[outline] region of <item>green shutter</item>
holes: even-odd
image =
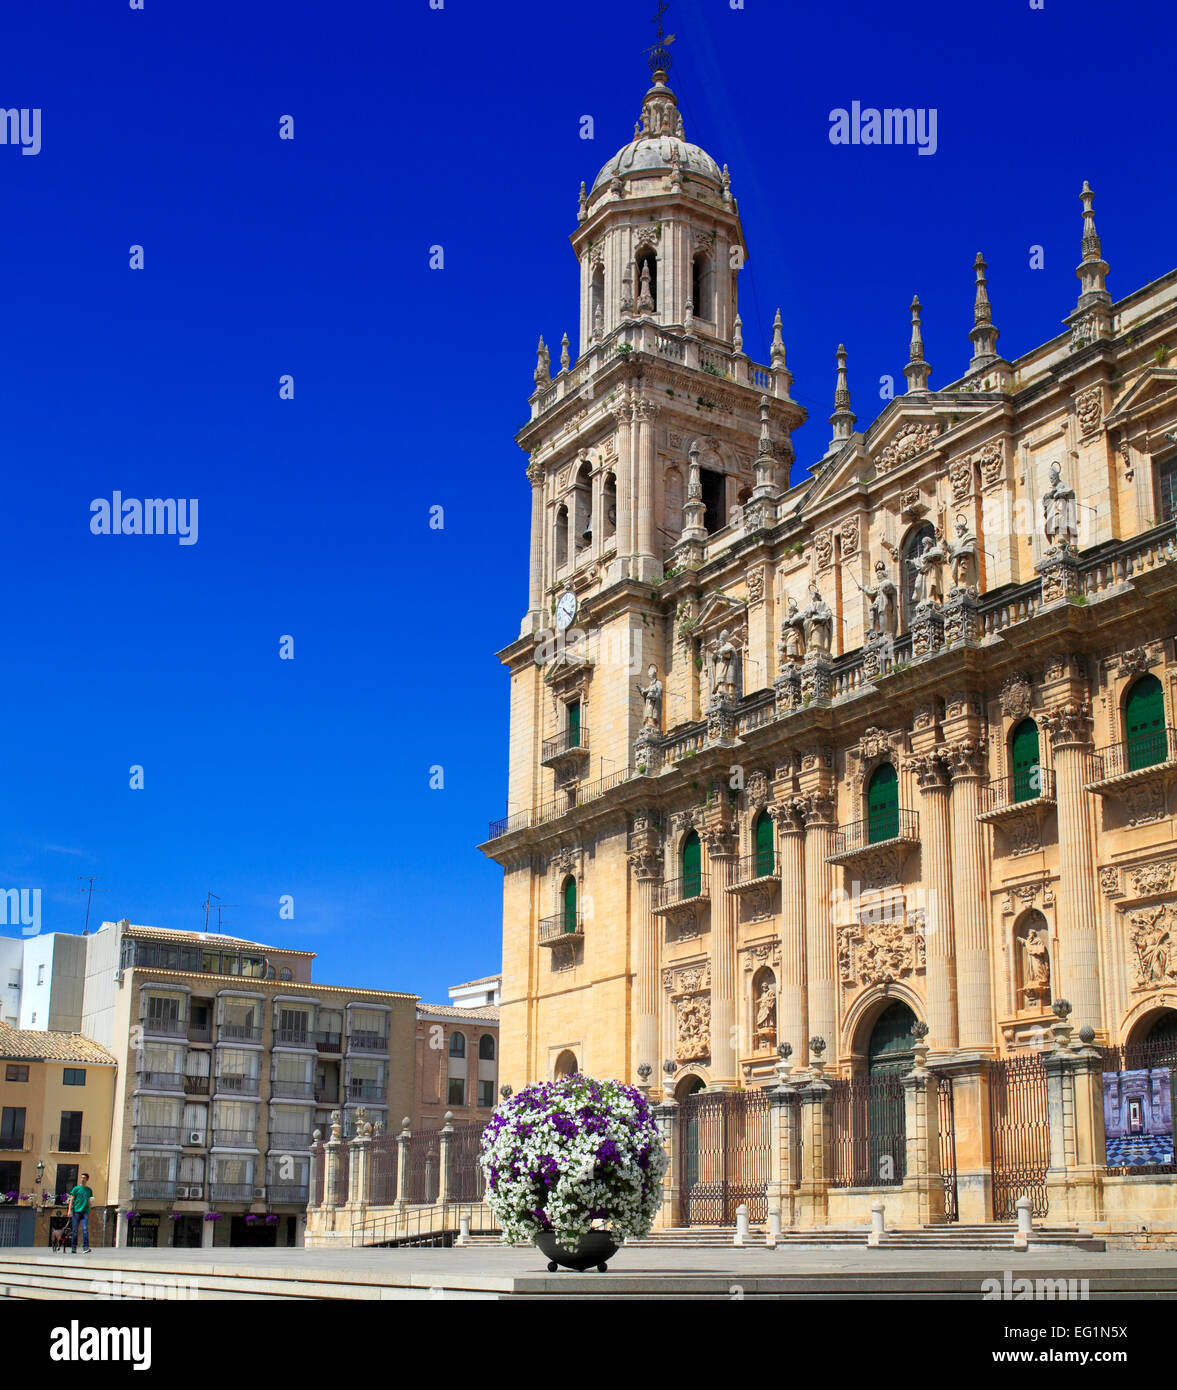
[[[765,812],[761,812],[755,824],[755,877],[762,877],[773,873],[775,868],[773,825],[772,818]]]
[[[895,838],[898,834],[898,797],[897,774],[893,765],[886,762],[877,768],[869,781],[867,803],[868,843],[874,843]]]
[[[699,837],[693,829],[683,842],[681,853],[682,879],[682,898],[691,898],[699,896],[701,889],[701,855]]]
[[[576,748],[580,747],[580,719],[581,709],[579,700],[567,705],[567,714],[568,748]]]
[[[565,882],[563,893],[563,929],[565,933],[574,933],[578,930],[577,917],[577,888],[575,879],[570,877]]]
[[[1013,775],[1013,801],[1019,802],[1037,798],[1041,793],[1038,727],[1033,719],[1025,719],[1015,727],[1011,739],[1011,759]]]
[[[1127,770],[1133,770],[1150,766],[1165,761],[1166,745],[1163,695],[1161,684],[1155,676],[1147,675],[1140,678],[1132,687],[1124,706],[1124,715],[1127,750]]]

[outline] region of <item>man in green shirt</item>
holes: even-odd
[[[88,1226],[88,1210],[94,1194],[87,1184],[89,1173],[81,1173],[81,1182],[70,1191],[70,1202],[72,1233],[72,1253],[77,1253],[78,1235],[80,1226],[83,1242],[83,1253],[90,1253]]]

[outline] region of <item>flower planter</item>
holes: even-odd
[[[591,1230],[581,1237],[576,1250],[570,1250],[561,1245],[553,1233],[540,1233],[535,1238],[536,1247],[548,1258],[548,1272],[556,1272],[560,1265],[583,1273],[595,1265],[598,1272],[606,1272],[608,1260],[616,1254],[619,1246],[609,1231]]]

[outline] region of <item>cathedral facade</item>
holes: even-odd
[[[520,633],[500,654],[512,681],[508,807],[482,848],[505,869],[500,1078],[515,1087],[575,1071],[625,1079],[668,1099],[773,1087],[793,1067],[842,1081],[905,1073],[915,1057],[957,1080],[956,1109],[981,1125],[993,1068],[1042,1051],[1068,1016],[1089,1050],[1171,1045],[1177,1033],[1177,857],[1173,789],[1177,776],[1177,357],[1177,270],[1114,301],[1086,184],[1076,219],[1078,293],[1059,335],[1014,361],[1001,356],[983,259],[977,254],[970,364],[959,381],[933,388],[914,300],[904,387],[863,430],[851,408],[845,350],[837,348],[830,441],[822,457],[795,460],[791,436],[807,415],[793,399],[779,312],[767,365],[744,354],[738,292],[747,250],[728,171],[688,140],[666,72],[656,70],[635,136],[581,192],[573,246],[580,268],[580,334],[575,361],[565,336],[556,369],[541,338],[529,421],[519,433],[531,489],[530,599]],[[978,1139],[972,1169],[988,1169],[988,1143]],[[989,1216],[983,1179],[974,1211]]]

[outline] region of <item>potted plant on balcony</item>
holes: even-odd
[[[638,1090],[618,1082],[575,1074],[553,1082],[532,1085],[505,1099],[496,1109],[483,1135],[481,1161],[486,1184],[486,1201],[501,1225],[505,1244],[536,1242],[553,1272],[561,1265],[581,1271],[594,1266],[602,1272],[624,1238],[646,1235],[658,1210],[667,1158],[647,1100]]]

